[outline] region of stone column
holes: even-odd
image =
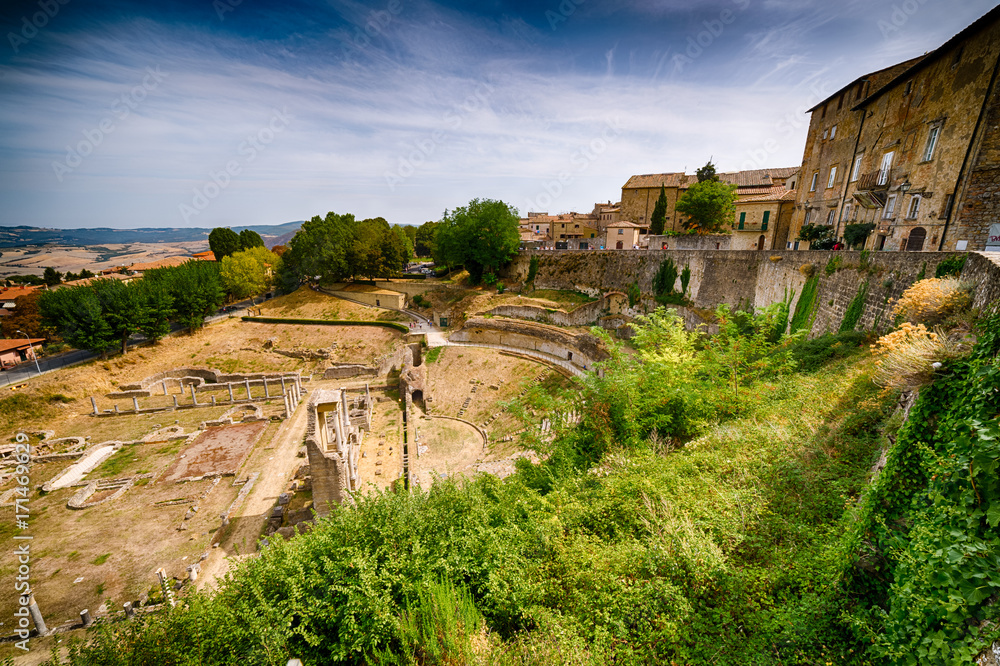
[[[163,395],[167,395],[168,394],[167,383],[165,379],[162,380]]]
[[[334,414],[335,429],[337,436],[337,450],[338,452],[342,451],[346,443],[345,440],[345,432],[339,414]]]
[[[245,386],[247,394],[247,399],[250,400],[251,398],[251,392],[250,383],[249,378],[245,379]]]
[[[82,622],[84,628],[91,626],[93,621],[88,609],[85,609],[80,612],[81,623]]]
[[[135,411],[137,412],[139,411],[139,407],[137,397],[133,396],[133,403]]]
[[[211,402],[213,407],[216,406],[216,397],[217,396],[213,395],[211,397]]]
[[[28,610],[39,636],[44,636],[48,634],[48,630],[32,592],[29,596],[29,601]]]
[[[115,414],[118,414],[119,412],[119,407],[116,403],[114,407]]]
[[[176,602],[174,596],[173,591],[170,586],[169,581],[163,568],[160,568],[155,572],[159,580],[165,602],[168,603],[171,608],[175,607]]]
[[[229,394],[230,402],[234,402],[233,388],[231,383],[230,381],[227,385]]]
[[[95,415],[99,414],[99,412],[96,404],[96,400],[92,395],[91,397],[92,404],[93,410],[93,414]]]
[[[347,402],[347,393],[346,388],[341,387],[340,392],[341,397],[340,406],[340,414],[342,418],[345,431],[349,430],[349,422]]]
[[[271,396],[270,395],[266,376],[262,379],[265,396],[265,398],[270,398]]]
[[[195,386],[194,384],[190,384],[191,393],[193,401],[193,403],[196,407],[199,404],[197,400]]]
[[[282,394],[286,393],[286,387],[285,378],[283,374],[280,378],[282,390]]]
[[[288,392],[283,395],[285,410],[285,419],[290,418],[291,414],[290,399]]]
[[[173,397],[173,404],[174,408],[177,408],[178,407],[178,403],[177,396],[175,395],[171,397]]]
[[[124,602],[123,607],[125,613],[127,618],[132,619],[135,615],[135,611],[133,607],[131,602]]]

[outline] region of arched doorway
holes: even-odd
[[[758,240],[757,247],[758,250],[764,250],[765,248],[765,237],[764,235],[760,235]]]
[[[622,241],[618,241],[616,244],[616,249],[623,249],[623,243]]]
[[[926,236],[926,230],[921,227],[916,227],[911,230],[907,241],[906,248],[907,251],[922,251]]]

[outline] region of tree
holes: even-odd
[[[653,235],[660,235],[664,232],[666,212],[668,204],[664,186],[661,184],[661,190],[651,215],[651,221],[649,233]]]
[[[82,279],[90,278],[95,276],[95,274],[89,270],[87,269],[82,269],[79,274],[79,277]]]
[[[834,230],[831,226],[823,224],[813,224],[811,225],[803,225],[800,230],[797,240],[802,241],[808,241],[810,244],[810,250],[831,250],[837,242]]]
[[[414,258],[414,243],[416,228],[409,225],[405,226],[393,225],[392,230],[400,239],[404,248],[406,257],[403,268]]]
[[[709,179],[691,185],[680,198],[674,208],[688,217],[682,225],[687,229],[694,229],[699,233],[719,233],[728,232],[735,214],[736,186]]]
[[[256,247],[265,247],[265,243],[258,233],[250,229],[244,229],[239,233],[240,245],[240,249],[247,250]]]
[[[863,246],[870,233],[875,229],[876,225],[872,223],[863,223],[861,224],[849,224],[845,226],[844,233],[844,241],[847,246],[853,249],[859,246]]]
[[[219,262],[189,261],[179,266],[152,270],[145,273],[143,280],[150,280],[161,284],[173,300],[172,306],[175,312],[175,320],[193,332],[204,324],[205,317],[216,310],[223,303],[225,294],[219,272]]]
[[[140,332],[149,340],[155,343],[170,332],[170,321],[175,313],[173,307],[173,298],[163,281],[157,282],[144,279],[137,282],[146,312],[146,317],[139,326]]]
[[[78,286],[44,292],[39,295],[38,306],[45,325],[55,328],[68,343],[77,348],[90,350],[106,358],[108,350],[114,347],[119,341],[104,316],[103,308],[95,290],[89,286]]]
[[[305,222],[289,243],[287,252],[283,256],[283,268],[280,279],[283,290],[288,291],[303,280],[318,277],[321,282],[335,282],[350,276],[351,272],[347,259],[347,253],[354,236],[355,217],[350,214],[339,215],[330,211],[325,217],[314,216],[311,220]]]
[[[32,338],[51,338],[51,330],[44,327],[43,320],[39,310],[38,302],[39,296],[42,292],[36,290],[25,295],[17,297],[14,301],[15,307],[10,315],[0,318],[0,336],[8,339],[16,337],[18,329]]]
[[[46,285],[51,287],[61,283],[62,274],[51,267],[45,267],[43,274],[43,280]]]
[[[421,257],[432,257],[434,253],[434,249],[435,245],[434,241],[436,231],[440,223],[432,221],[428,221],[418,227],[415,232],[414,249],[416,256]]]
[[[710,161],[702,167],[696,170],[696,175],[699,183],[710,181],[718,182],[719,181],[714,164]]]
[[[140,291],[139,283],[135,282],[128,284],[120,280],[107,278],[96,280],[82,288],[92,290],[96,295],[101,306],[103,317],[113,334],[120,342],[122,355],[127,352],[127,341],[132,334],[140,330],[147,317],[146,302]]]
[[[217,227],[212,230],[209,235],[209,245],[211,250],[215,256],[216,261],[220,262],[223,258],[232,254],[242,248],[241,236],[227,227]]]
[[[436,248],[435,261],[440,256],[449,267],[463,263],[476,283],[484,275],[493,275],[516,255],[520,244],[519,217],[516,209],[499,200],[473,199],[468,206],[458,208],[450,213],[446,211],[435,237]]]
[[[235,300],[239,300],[265,292],[271,285],[277,272],[280,271],[280,258],[275,254],[261,245],[247,250],[241,251],[223,259],[219,266],[221,280],[226,292]]]

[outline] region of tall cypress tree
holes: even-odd
[[[666,212],[668,203],[665,192],[665,188],[661,184],[661,190],[651,215],[650,235],[660,235],[664,232]]]

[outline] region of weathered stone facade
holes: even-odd
[[[598,338],[588,333],[575,334],[563,329],[543,324],[510,319],[488,319],[480,317],[467,319],[462,329],[451,334],[451,340],[457,342],[471,342],[504,346],[541,352],[561,359],[565,359],[580,368],[590,368],[594,362],[606,359],[608,355]]]
[[[359,488],[358,461],[362,438],[370,426],[371,397],[368,393],[356,398],[348,398],[346,388],[337,390],[321,389],[314,392],[307,405],[308,417],[305,442],[312,480],[313,499],[316,513],[321,517],[329,514],[331,504],[338,504],[346,500],[351,492]]]
[[[997,200],[1000,139],[996,76],[1000,61],[1000,8],[996,8],[937,49],[923,56],[857,79],[812,109],[810,128],[803,159],[803,179],[790,235],[792,244],[803,224],[829,223],[840,238],[847,224],[874,224],[876,230],[867,238],[866,247],[879,250],[940,251],[984,249],[989,226],[1000,210]]]

